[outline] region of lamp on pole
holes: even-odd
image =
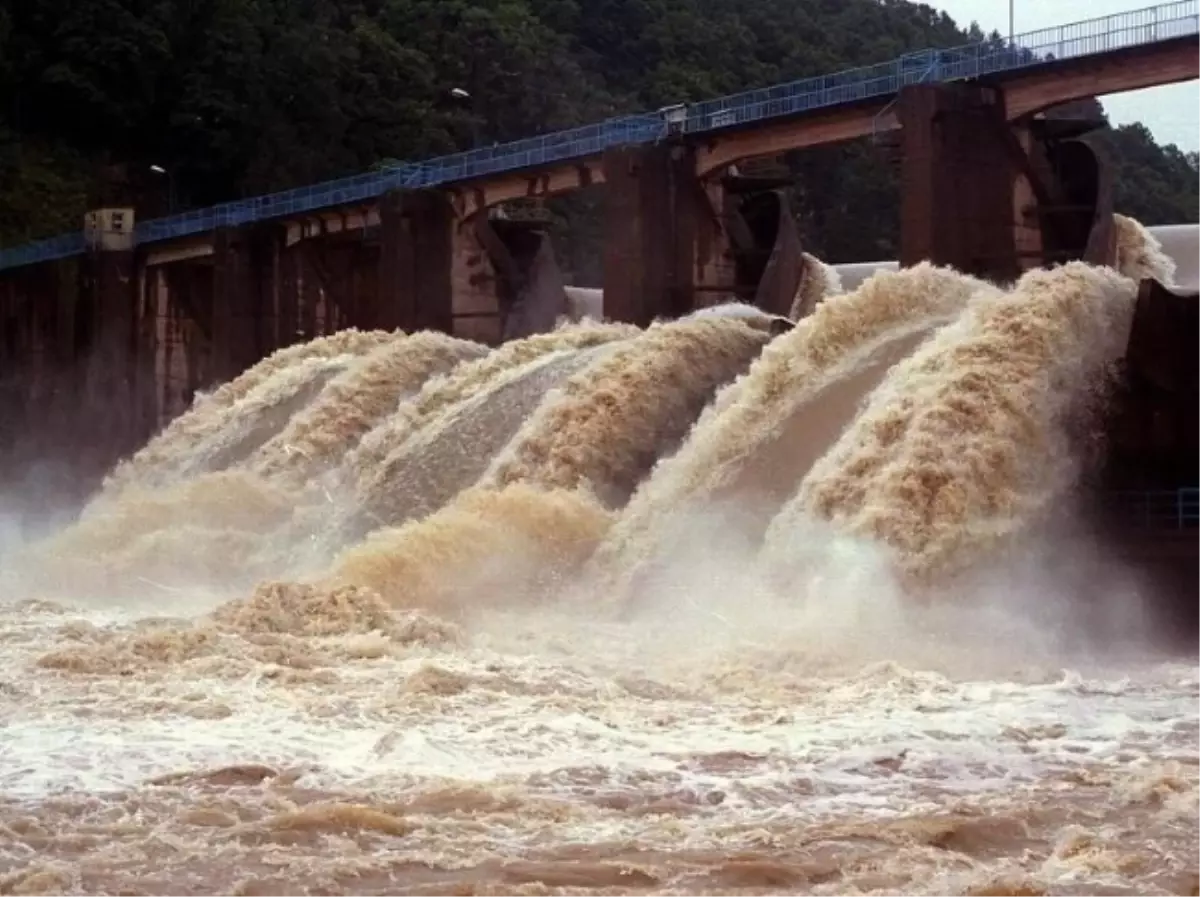
[[[449,96],[456,102],[464,106],[468,112],[471,130],[470,137],[471,144],[470,149],[478,148],[480,144],[479,122],[474,107],[473,96],[465,89],[457,86],[450,89]]]
[[[174,213],[175,209],[175,194],[173,173],[162,166],[157,164],[153,164],[148,167],[151,172],[157,175],[166,177],[167,181],[168,205],[168,213]]]

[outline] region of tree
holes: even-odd
[[[206,205],[463,149],[532,135],[623,114],[889,61],[917,49],[955,47],[985,37],[975,25],[966,31],[931,6],[895,0],[398,0],[0,0],[0,241],[11,244],[76,228],[85,210],[99,203],[132,204],[141,218],[164,211],[167,181],[150,173],[151,164],[165,168],[181,205]],[[879,149],[863,144],[795,154],[797,209],[807,244],[835,260],[878,258],[896,252],[898,194],[894,169]],[[1196,156],[1156,144],[1144,130],[1116,129],[1107,144],[1120,165],[1118,207],[1152,223],[1196,218]],[[596,256],[600,202],[584,196],[554,204],[563,225],[560,255],[579,261]],[[469,93],[469,102],[454,102],[449,92],[457,86]],[[992,35],[997,48],[1010,49],[1004,36]]]

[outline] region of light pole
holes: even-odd
[[[1015,48],[1014,6],[1015,0],[1009,0],[1009,30],[1010,48]]]
[[[480,134],[478,117],[475,112],[473,98],[468,91],[460,87],[452,87],[448,93],[451,98],[465,107],[470,119],[470,137],[471,145],[468,149],[477,149],[480,144]]]
[[[173,173],[158,164],[153,164],[149,166],[149,170],[153,173],[160,176],[165,176],[167,180],[168,206],[168,214],[174,213],[175,209],[175,194]]]

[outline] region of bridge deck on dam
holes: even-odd
[[[643,114],[630,115],[587,126],[470,151],[143,222],[136,225],[136,243],[168,241],[212,230],[365,203],[393,190],[435,187],[482,180],[506,173],[532,171],[593,158],[608,149],[646,144],[670,138],[728,139],[729,134],[844,108],[856,116],[853,136],[864,136],[900,89],[910,85],[975,80],[1003,83],[1005,79],[1066,74],[1073,64],[1113,58],[1114,68],[1129,50],[1186,46],[1191,55],[1200,26],[1200,0],[1178,1],[1019,35],[1010,42],[989,41],[951,48],[919,50],[892,61]],[[84,233],[76,232],[0,251],[0,270],[82,254],[86,249]],[[1100,85],[1106,89],[1125,89],[1196,77],[1190,55],[1168,71],[1124,75]],[[730,163],[739,151],[727,148],[721,156],[714,150],[708,168]]]

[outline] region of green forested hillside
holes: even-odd
[[[482,142],[509,139],[604,117],[894,58],[905,50],[977,39],[932,7],[895,0],[130,0],[0,0],[0,243],[9,244],[77,227],[87,206],[107,202],[133,203],[142,218],[362,171],[384,159],[414,159]],[[868,147],[850,146],[797,155],[798,211],[808,244],[834,260],[888,256],[895,252],[895,175]],[[1151,223],[1197,220],[1196,157],[1156,146],[1146,130],[1134,126],[1111,133],[1109,142],[1121,168],[1121,208]],[[588,229],[581,220],[566,254],[585,256]],[[582,197],[564,207],[572,219],[590,204]],[[470,103],[456,102],[449,91],[458,86],[471,93]]]

